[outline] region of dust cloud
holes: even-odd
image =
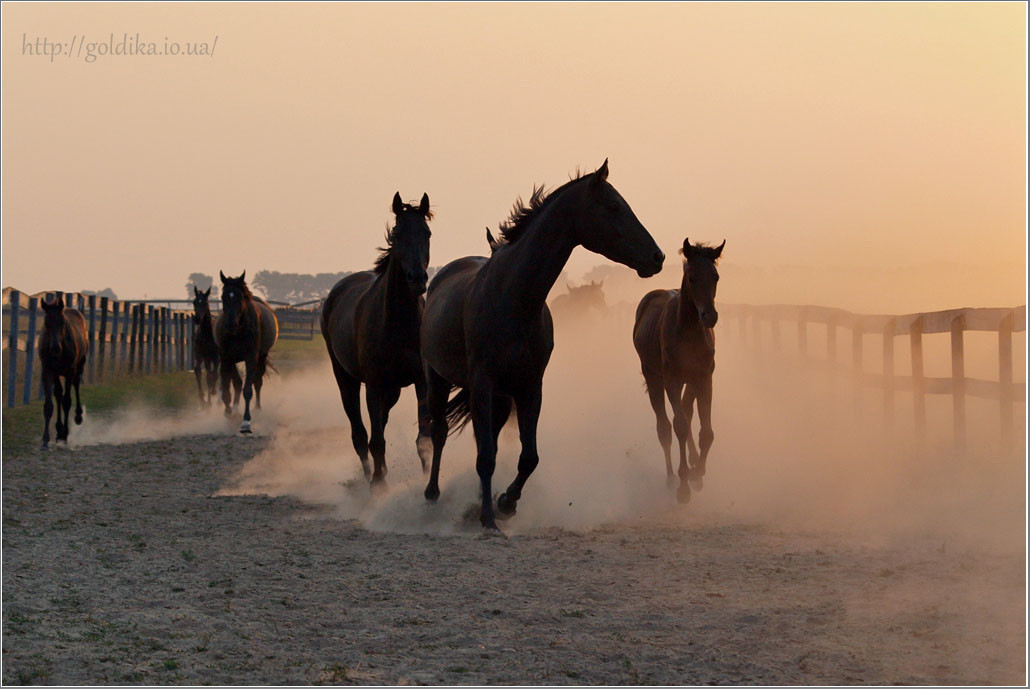
[[[1007,455],[999,450],[997,403],[969,399],[969,450],[961,455],[952,450],[950,397],[928,397],[928,429],[922,441],[914,433],[910,400],[898,392],[893,423],[885,423],[880,390],[861,389],[842,371],[816,366],[794,354],[763,351],[739,339],[734,321],[725,319],[719,324],[713,410],[714,439],[703,491],[695,492],[689,505],[679,505],[665,482],[664,461],[631,341],[632,311],[614,305],[606,315],[557,325],[555,350],[544,383],[544,400],[539,429],[540,465],[526,486],[517,515],[501,527],[509,535],[549,527],[581,531],[611,524],[673,523],[688,526],[729,523],[847,532],[859,539],[919,539],[944,547],[974,546],[1019,553],[1024,545],[1025,466],[1021,458],[1022,444]],[[289,495],[325,507],[344,519],[357,519],[369,530],[430,534],[477,533],[478,521],[468,515],[477,503],[478,482],[474,468],[474,443],[470,431],[449,439],[442,462],[440,502],[430,506],[422,496],[425,482],[415,450],[416,406],[413,390],[405,390],[387,425],[388,491],[372,498],[362,475],[329,366],[320,364],[266,383],[264,409],[255,415],[255,432],[271,439],[224,487],[221,494]],[[501,436],[493,490],[501,492],[514,477],[520,448],[516,426],[511,420]],[[225,427],[219,411],[217,420],[198,414],[167,422],[169,431],[198,422],[193,432],[210,433]]]

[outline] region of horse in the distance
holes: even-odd
[[[664,451],[669,484],[675,483],[671,459],[671,429],[665,406],[665,396],[673,408],[673,425],[679,444],[679,485],[677,496],[680,502],[689,502],[692,485],[695,490],[702,489],[707,457],[714,439],[711,422],[712,382],[715,348],[714,329],[718,316],[714,303],[719,276],[716,265],[726,241],[717,247],[690,244],[685,238],[681,252],[685,259],[680,290],[655,290],[646,294],[638,305],[633,332],[633,342],[639,357],[647,391],[657,419],[657,433]],[[696,402],[700,424],[698,438],[699,452],[691,435],[693,407]],[[686,452],[689,446],[689,466]]]
[[[201,291],[194,285],[193,337],[192,342],[193,367],[198,387],[198,393],[202,404],[209,405],[216,397],[218,377],[219,351],[214,338],[213,325],[213,318],[209,307],[210,287],[205,291]],[[234,366],[231,371],[235,374],[233,381],[235,392],[235,402],[238,402],[243,382]],[[206,370],[206,387],[203,380]]]
[[[343,278],[333,287],[324,302],[321,315],[321,327],[345,411],[351,424],[351,438],[366,477],[374,485],[382,484],[387,473],[384,434],[390,411],[398,401],[402,388],[414,384],[418,405],[419,431],[416,448],[425,470],[429,453],[429,425],[425,402],[426,383],[420,354],[419,333],[426,289],[431,235],[428,224],[432,217],[428,195],[424,194],[418,206],[403,203],[398,192],[393,199],[394,227],[387,233],[386,246],[375,263],[374,270],[359,272]],[[371,430],[370,439],[362,420],[360,408],[360,387],[363,382]],[[374,466],[369,466],[369,452]]]
[[[596,282],[592,281],[586,284],[578,286],[567,285],[567,293],[557,295],[550,303],[550,308],[560,322],[562,318],[575,319],[590,315],[602,316],[608,312],[603,290],[603,280]]]
[[[220,271],[222,286],[222,310],[215,322],[213,332],[218,347],[222,398],[227,416],[231,414],[230,380],[239,375],[235,365],[242,361],[245,366],[245,376],[243,384],[243,395],[245,407],[240,433],[251,433],[251,398],[256,395],[256,408],[261,409],[260,394],[264,375],[269,367],[274,370],[269,361],[269,352],[278,337],[278,323],[274,311],[264,300],[253,295],[245,281],[245,271],[239,278],[228,278]]]
[[[53,301],[43,301],[44,321],[38,347],[41,364],[41,376],[44,392],[44,430],[41,443],[44,449],[49,446],[49,426],[56,402],[57,414],[55,423],[56,441],[67,443],[69,428],[69,417],[72,387],[74,387],[76,400],[75,423],[82,424],[83,410],[80,398],[80,384],[89,349],[85,317],[77,309],[65,308],[63,298],[59,297]],[[61,381],[62,376],[64,381],[63,389]]]
[[[635,269],[642,278],[660,272],[665,256],[623,198],[608,181],[607,160],[596,172],[580,176],[546,195],[536,187],[527,205],[518,200],[508,222],[502,225],[500,241],[489,259],[475,256],[458,259],[441,268],[430,285],[421,330],[422,351],[427,370],[429,407],[432,420],[433,462],[425,497],[431,501],[438,499],[440,459],[451,424],[457,429],[472,419],[477,448],[476,466],[481,485],[480,523],[487,529],[497,530],[491,485],[496,460],[497,438],[515,404],[522,446],[517,477],[497,500],[497,512],[503,517],[514,515],[524,485],[538,463],[537,426],[542,400],[542,380],[553,346],[553,324],[545,299],[577,245]],[[461,389],[449,402],[448,397],[453,386]]]

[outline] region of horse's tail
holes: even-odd
[[[468,389],[467,388],[459,390],[448,402],[446,409],[446,417],[449,429],[449,435],[460,433],[471,419],[470,396]]]

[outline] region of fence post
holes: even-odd
[[[146,315],[146,350],[145,363],[143,367],[143,371],[145,375],[149,375],[151,371],[153,348],[154,312],[154,305],[146,305],[144,308]]]
[[[756,350],[760,349],[761,332],[760,315],[759,311],[756,309],[752,311],[751,320],[751,324],[753,344]]]
[[[1001,443],[1002,448],[1006,453],[1013,448],[1014,409],[1012,342],[1012,334],[1014,322],[1014,313],[1010,313],[1000,322],[998,334],[1000,398],[1000,421]]]
[[[88,295],[87,305],[89,310],[88,325],[88,381],[93,382],[95,378],[96,355],[95,351],[96,347],[96,295]]]
[[[780,324],[779,320],[776,316],[770,317],[770,322],[772,337],[774,351],[779,352],[780,350]]]
[[[132,307],[131,303],[127,301],[123,303],[123,321],[120,347],[121,353],[120,370],[129,370],[128,347],[128,343],[132,319]]]
[[[192,354],[192,348],[193,326],[192,317],[191,319],[188,314],[184,316],[184,343],[186,347],[185,352],[186,361],[185,370],[192,370],[193,365]]]
[[[85,300],[84,296],[81,292],[76,294],[76,298],[78,310],[85,316]]]
[[[33,365],[35,356],[35,346],[36,324],[38,305],[38,298],[30,298],[28,308],[28,325],[26,347],[26,357],[25,372],[23,392],[23,404],[29,404],[31,400],[31,395],[33,387],[32,382]]]
[[[922,337],[924,326],[924,320],[921,315],[910,326],[911,361],[915,427],[917,438],[921,441],[925,438],[926,417],[925,394],[924,364],[922,342]]]
[[[739,338],[742,345],[746,342],[746,315],[742,307],[738,313]]]
[[[96,380],[99,381],[103,379],[107,333],[107,313],[109,305],[109,297],[101,297],[100,302],[100,324],[98,344],[97,363],[97,371]]]
[[[965,385],[964,366],[964,342],[965,318],[961,313],[951,323],[952,386],[954,425],[954,437],[955,447],[960,451],[965,449],[966,445]]]
[[[111,304],[112,314],[112,322],[110,336],[111,351],[110,352],[110,371],[113,375],[117,373],[119,347],[118,343],[119,339],[120,303],[115,299]]]
[[[804,307],[799,310],[798,323],[798,343],[799,351],[803,356],[807,354],[807,311]]]
[[[136,368],[137,335],[138,331],[139,311],[139,305],[135,304],[131,306],[130,346],[129,355],[127,362],[127,370],[129,374],[134,373]]]
[[[883,333],[883,377],[885,421],[889,429],[893,427],[895,387],[894,374],[894,339],[896,319],[890,318],[884,328]]]
[[[164,372],[170,369],[170,360],[169,356],[170,348],[170,341],[169,322],[170,316],[168,307],[161,307],[161,370]]]
[[[12,290],[10,294],[9,349],[8,386],[7,407],[15,406],[17,390],[18,327],[19,301],[20,293],[16,290]]]
[[[864,360],[863,351],[864,337],[863,326],[859,320],[855,318],[852,323],[852,362],[857,382],[855,392],[855,398],[856,414],[860,416],[862,413],[862,405],[864,382]]]

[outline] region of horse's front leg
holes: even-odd
[[[483,527],[488,530],[499,531],[495,519],[491,484],[496,462],[497,443],[493,425],[493,401],[492,384],[483,376],[479,376],[469,386],[471,416],[477,448],[476,470],[481,482],[481,511],[480,520]]]
[[[380,487],[384,484],[387,471],[385,459],[385,427],[388,420],[389,412],[399,399],[400,389],[376,385],[366,384],[366,402],[368,410],[370,423],[370,438],[368,447],[373,460],[373,471],[371,483],[374,487]]]
[[[41,447],[46,450],[49,445],[50,436],[49,431],[50,422],[54,409],[54,381],[55,377],[50,375],[47,371],[42,374],[42,379],[44,394],[44,429]]]
[[[521,443],[522,447],[518,465],[518,471],[515,479],[497,501],[498,512],[507,516],[515,514],[518,500],[521,498],[522,490],[529,477],[538,465],[539,459],[537,448],[537,428],[542,400],[542,384],[539,384],[528,392],[517,397],[515,403]]]
[[[74,380],[75,399],[76,403],[75,424],[81,425],[83,418],[83,407],[81,403],[80,392],[80,387],[82,379],[82,372],[81,367]]]
[[[197,385],[199,398],[202,405],[206,404],[205,390],[203,380],[205,369],[204,363],[194,354],[194,372]]]
[[[714,440],[714,434],[711,423],[712,383],[710,376],[700,384],[697,399],[697,404],[700,427],[698,441],[701,450],[695,461],[692,457],[692,467],[689,475],[691,486],[696,490],[701,490],[705,473],[707,456]]]
[[[687,415],[681,400],[683,384],[677,381],[670,380],[668,376],[665,381],[666,394],[673,409],[673,428],[677,437],[679,448],[679,455],[680,459],[678,472],[681,479],[677,492],[677,499],[682,503],[688,502],[690,498],[690,489],[685,478],[689,470],[686,447],[690,436],[690,419]]]
[[[417,401],[418,433],[416,441],[416,448],[422,467],[423,473],[427,474],[430,470],[430,462],[433,450],[433,445],[431,428],[432,422],[428,400],[428,385],[424,375],[418,375],[415,380],[414,384]]]
[[[235,370],[235,364],[229,362],[223,359],[220,363],[219,369],[221,381],[222,400],[225,408],[224,412],[227,417],[231,415],[231,411],[232,397],[230,391],[230,385],[232,374]]]
[[[206,404],[210,405],[217,397],[218,377],[219,377],[218,366],[218,362],[214,360],[209,360],[203,365],[206,370],[206,375],[208,394]],[[203,400],[203,392],[202,397]]]
[[[427,406],[430,418],[432,439],[432,458],[429,481],[424,492],[425,498],[432,502],[437,500],[440,494],[439,483],[439,476],[442,454],[447,438],[449,430],[446,415],[446,411],[451,384],[426,363]]]
[[[257,367],[257,362],[255,357],[248,357],[245,361],[245,377],[243,385],[244,411],[243,419],[239,433],[247,434],[251,433],[251,418],[250,407],[253,394],[253,382]]]
[[[57,439],[59,441],[63,441],[67,444],[70,422],[69,424],[72,395],[72,383],[66,375],[64,385],[61,405],[63,412],[63,421],[60,426]]]

